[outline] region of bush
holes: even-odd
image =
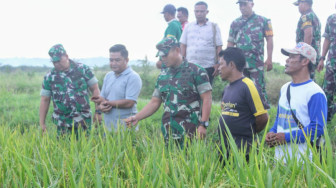
[[[141,66],[139,67],[135,67],[134,69],[138,70],[138,74],[139,74],[142,80],[142,87],[141,92],[139,97],[141,98],[145,98],[150,99],[152,96],[155,86],[158,75],[160,70],[155,67],[152,65],[150,63],[147,58],[146,56],[145,59],[140,61]]]
[[[284,69],[286,68],[278,63],[273,63],[273,69],[269,72],[265,72],[266,88],[266,90],[270,104],[275,105],[277,105],[280,93],[280,90],[282,86],[286,83],[292,79],[288,76],[289,75],[284,74]]]

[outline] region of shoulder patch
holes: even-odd
[[[266,31],[266,37],[271,36],[273,36],[273,30],[272,25],[270,20],[267,21],[268,29]]]

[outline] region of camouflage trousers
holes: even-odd
[[[172,124],[173,125],[162,125],[161,129],[163,134],[166,146],[168,146],[169,142],[170,139],[182,149],[184,148],[184,140],[186,139],[190,139],[191,142],[194,137],[195,137],[197,129],[196,125],[188,124],[187,126],[183,126],[173,121]]]
[[[332,118],[336,111],[334,100],[334,97],[336,93],[336,59],[330,59],[330,61],[327,61],[326,68],[325,79],[323,83],[323,89],[325,93],[327,98],[328,110],[328,118]]]
[[[76,137],[76,139],[78,139],[80,130],[81,131],[85,131],[87,136],[89,133],[90,128],[91,130],[91,119],[86,119],[80,122],[74,123],[72,127],[61,126],[57,126],[57,133],[58,137],[62,136],[66,136],[68,134],[72,134],[72,132],[73,130]]]
[[[244,68],[244,72],[243,70],[244,76],[245,76],[249,78],[254,82],[256,86],[261,92],[261,98],[264,103],[265,103],[265,107],[266,109],[270,109],[270,107],[267,94],[266,91],[266,85],[264,75],[264,70],[261,70],[253,68]]]
[[[312,68],[310,72],[310,77],[313,81],[315,78],[315,71],[317,67],[317,65],[312,64]]]

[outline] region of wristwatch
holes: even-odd
[[[95,110],[95,113],[101,115],[102,113],[102,111],[100,110]]]
[[[323,60],[325,60],[325,56],[321,56],[320,59],[321,60],[325,61]]]
[[[200,121],[200,125],[205,126],[203,127],[208,128],[209,124],[209,121]]]

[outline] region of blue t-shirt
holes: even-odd
[[[293,147],[291,147],[291,143],[296,143],[298,147],[297,148],[301,153],[305,152],[307,147],[306,143],[306,139],[304,135],[311,135],[311,140],[313,140],[316,133],[316,137],[323,135],[323,131],[325,123],[327,116],[327,102],[326,97],[323,91],[316,83],[311,80],[302,83],[296,84],[288,82],[281,89],[276,119],[273,126],[270,130],[270,132],[279,133],[285,133],[285,137],[287,144],[286,146],[278,146],[276,149],[276,158],[282,158],[284,154],[284,149],[288,149],[290,156],[292,156]],[[303,130],[298,127],[293,117],[290,109],[292,109],[294,114],[304,127]],[[290,88],[291,102],[290,107],[287,98],[287,88],[290,83]],[[299,154],[297,158],[300,158]]]
[[[109,101],[125,99],[132,100],[136,102],[140,92],[142,86],[142,82],[140,76],[129,67],[123,71],[120,75],[116,76],[114,72],[107,73],[104,79],[103,85],[101,93],[101,96]],[[137,113],[136,103],[130,108],[126,108],[122,109],[114,108],[109,112],[104,114],[104,119],[106,128],[111,132],[113,124],[115,131],[118,127],[118,123],[125,127],[125,122],[119,120],[127,118]]]

